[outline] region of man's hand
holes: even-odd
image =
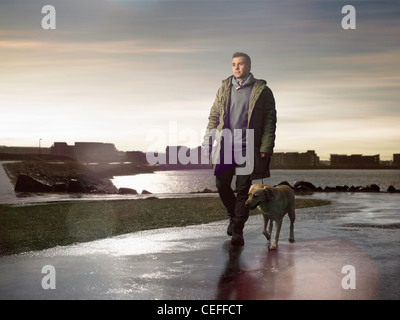
[[[262,159],[263,158],[269,157],[269,154],[261,152],[260,154]]]

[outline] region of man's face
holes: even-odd
[[[251,65],[246,63],[246,61],[244,57],[237,57],[232,59],[232,68],[233,74],[238,81],[242,81],[246,79],[249,75],[250,73]]]

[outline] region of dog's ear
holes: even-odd
[[[275,198],[272,188],[268,186],[264,186],[264,192],[266,196],[267,199],[270,200]]]

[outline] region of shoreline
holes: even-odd
[[[215,198],[219,198],[219,195],[217,191],[208,190],[204,191],[183,193],[162,193],[140,194],[123,194],[113,193],[107,194],[85,193],[72,194],[66,193],[15,193],[11,195],[4,195],[0,194],[0,205],[11,206],[24,206],[39,205],[59,203],[93,201],[106,201],[141,200],[163,199],[198,198],[205,198],[210,197]],[[316,196],[330,194],[391,194],[395,195],[400,194],[400,192],[386,192],[380,191],[376,192],[370,191],[317,191],[302,191],[298,192],[295,192],[296,197]]]
[[[0,257],[9,255],[61,246],[107,238],[129,233],[146,230],[204,224],[227,219],[225,208],[219,198],[207,196],[206,201],[200,197],[152,199],[138,199],[134,201],[121,199],[114,201],[72,201],[45,203],[39,203],[27,205],[0,205],[1,212],[0,217]],[[328,205],[332,203],[328,200],[312,199],[298,199],[296,201],[296,209]],[[252,210],[249,215],[259,215],[259,210]]]
[[[171,198],[211,195],[218,196],[217,190],[213,190],[206,188],[185,193],[180,192],[166,193],[154,193],[143,190],[141,195],[134,189],[123,187],[118,188],[112,178],[105,178],[103,175],[75,162],[70,163],[56,164],[41,160],[42,161],[13,162],[0,162],[1,170],[5,172],[3,180],[9,179],[9,181],[3,181],[3,186],[0,185],[0,203],[7,204],[14,204],[26,202],[36,203],[39,202],[49,202],[79,200],[110,200],[156,198]],[[339,185],[333,186],[317,187],[313,184],[305,180],[296,182],[292,185],[286,181],[281,181],[275,184],[267,180],[266,184],[273,186],[281,184],[289,185],[295,192],[298,195],[318,193],[330,193],[334,192],[345,193],[374,192],[372,193],[400,193],[400,190],[391,185],[386,190],[374,183],[368,185],[358,186]],[[28,175],[34,180],[43,182],[48,191],[44,192],[40,189],[36,190],[31,189],[29,185],[26,189],[21,188],[15,193],[17,180],[20,174]],[[159,168],[152,168],[151,172],[140,170],[127,176],[133,176],[144,173],[160,173],[166,171]],[[80,181],[83,188],[72,190],[68,189],[69,185],[73,179],[75,183]],[[274,169],[271,171],[278,170],[282,173],[283,169]]]

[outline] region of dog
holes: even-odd
[[[294,235],[295,207],[295,196],[293,191],[289,186],[283,185],[272,187],[262,184],[255,184],[250,187],[247,201],[245,203],[248,208],[252,210],[258,208],[261,212],[263,216],[263,227],[262,232],[270,243],[273,225],[273,221],[275,221],[276,227],[275,234],[272,243],[269,247],[270,250],[276,250],[278,246],[279,236],[283,218],[287,212],[290,220],[290,231],[289,242],[295,242]],[[268,221],[270,223],[267,230]]]

